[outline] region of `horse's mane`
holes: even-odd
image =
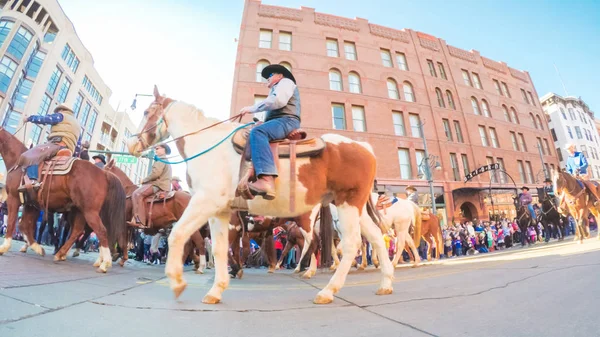
[[[136,185],[125,173],[125,172],[118,167],[113,163],[108,163],[111,164],[106,170],[110,172],[113,170],[116,172],[111,172],[116,175],[120,180],[123,179],[131,185]],[[128,187],[124,184],[123,185],[124,187]]]
[[[177,114],[185,114],[195,119],[196,120],[201,121],[208,122],[212,124],[217,123],[222,121],[218,119],[213,117],[206,116],[204,110],[199,108],[192,104],[182,101],[173,101],[171,109],[177,109]]]

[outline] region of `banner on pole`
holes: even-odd
[[[482,173],[484,173],[493,170],[500,169],[500,164],[498,163],[493,163],[495,164],[490,164],[482,166],[475,170],[474,170],[465,176],[464,180],[465,184],[467,182],[476,176]]]

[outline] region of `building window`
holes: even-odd
[[[500,148],[498,138],[495,128],[490,127],[489,129],[490,133],[491,142],[493,147],[496,148]]]
[[[408,71],[408,67],[406,57],[404,53],[396,53],[396,58],[399,70],[400,69],[406,71]]]
[[[482,87],[479,76],[477,73],[472,73],[473,79],[474,84],[477,89],[482,89]]]
[[[472,86],[469,74],[467,70],[462,69],[462,74],[463,80],[465,85],[470,86]]]
[[[409,151],[409,150],[405,148],[399,148],[398,151],[399,162],[400,168],[400,178],[403,179],[411,179],[412,173]]]
[[[5,56],[0,62],[0,91],[6,93],[17,68],[17,64],[9,58]]]
[[[14,56],[19,62],[21,60],[32,38],[33,34],[23,27],[19,27],[19,28],[13,39],[8,47],[7,52]]]
[[[457,158],[455,153],[450,153],[450,158],[454,181],[459,181],[460,179],[460,175],[458,165]]]
[[[545,139],[543,139],[546,150],[546,154],[548,155],[552,155],[549,145],[549,144],[548,140],[544,138]]]
[[[288,64],[290,63],[283,61],[285,62],[280,62],[280,65],[284,66],[285,68],[291,72],[292,70],[291,64]]]
[[[355,44],[356,43],[352,42],[345,41],[344,44],[345,55],[346,59],[351,60],[357,60],[357,56]]]
[[[272,47],[272,30],[260,29],[259,44],[259,48],[266,48],[268,49]]]
[[[12,29],[14,23],[11,21],[4,20],[0,20],[0,47],[1,47]]]
[[[529,100],[524,89],[520,89],[522,96],[524,100],[527,104],[529,104]]]
[[[511,113],[512,122],[516,124],[519,124],[519,120],[518,120],[516,111],[515,109],[511,107],[510,111]]]
[[[67,65],[73,72],[74,73],[76,73],[79,64],[79,60],[76,56],[74,52],[68,44],[66,44],[64,48],[61,56],[64,61],[65,61]]]
[[[343,90],[342,79],[341,73],[338,70],[334,69],[330,69],[329,74],[330,90],[341,91]]]
[[[483,115],[486,117],[491,117],[491,115],[487,101],[482,99],[482,105]]]
[[[575,126],[575,131],[578,139],[582,139],[583,138],[582,135],[581,130],[579,126]]]
[[[292,33],[290,32],[284,32],[280,31],[279,34],[279,48],[280,50],[291,51],[292,49]]]
[[[556,148],[556,151],[559,161],[563,161],[563,158],[562,153],[560,148]]]
[[[471,97],[471,100],[473,112],[476,115],[481,115],[478,103],[475,97]]]
[[[37,49],[32,52],[32,55],[29,62],[28,63],[26,72],[26,76],[32,79],[36,78],[39,72],[44,60],[47,54],[43,52],[38,49]]]
[[[392,113],[393,118],[394,132],[396,136],[404,136],[406,135],[404,121],[402,112],[398,112],[394,111]]]
[[[435,89],[438,102],[439,107],[444,108],[445,108],[445,104],[442,92],[439,88],[437,88]]]
[[[8,131],[9,133],[13,134],[16,132],[17,128],[21,122],[22,115],[20,112],[10,109],[10,105],[7,105],[4,118],[3,125],[4,129]]]
[[[541,119],[539,115],[536,115],[536,116],[538,123],[540,129],[543,130],[544,130],[543,124]]]
[[[327,52],[327,56],[334,57],[339,57],[338,47],[338,43],[336,39],[327,39],[326,42]]]
[[[31,91],[33,85],[33,81],[26,79],[22,78],[19,82],[19,84],[13,97],[14,104],[13,109],[17,109],[23,111],[26,103]]]
[[[521,183],[526,183],[526,178],[524,170],[523,162],[520,160],[517,161]]]
[[[508,88],[506,83],[505,82],[501,82],[502,86],[502,90],[505,96],[509,97],[510,99],[511,97],[511,96]]]
[[[411,102],[415,102],[416,100],[413,92],[413,88],[411,84],[408,82],[404,82],[403,85],[405,101]]]
[[[453,138],[450,126],[449,121],[448,119],[443,119],[443,124],[446,137],[448,141],[453,141]]]
[[[409,121],[410,121],[412,137],[422,137],[421,128],[420,118],[419,115],[415,114],[409,114]]]
[[[435,66],[432,60],[427,60],[428,68],[429,66],[430,75],[434,77],[437,77],[436,70],[435,71]]]
[[[357,73],[353,72],[350,72],[348,77],[349,85],[349,90],[351,93],[355,93],[360,94],[361,92],[361,86],[360,77]]]
[[[544,156],[545,154],[546,156],[546,152],[542,144],[542,141],[540,137],[536,137],[537,145],[540,150]]]
[[[531,164],[529,161],[526,161],[526,165],[525,165],[527,177],[527,183],[534,183],[533,174],[533,172]]]
[[[81,109],[82,104],[83,100],[83,96],[80,94],[78,94],[74,103],[73,108],[74,114],[76,118],[77,118]]]
[[[489,141],[488,143],[487,135],[485,127],[480,125],[479,128],[479,132],[482,144],[482,145],[486,147],[489,146]]]
[[[361,106],[352,106],[352,108],[353,130],[359,132],[364,132],[366,131],[365,118],[364,108]]]
[[[444,65],[441,63],[439,62],[437,63],[439,72],[442,79],[447,80],[447,77],[445,72]]]
[[[509,122],[512,122],[507,108],[506,106],[502,105],[502,108],[504,115],[505,120]]]
[[[383,66],[386,67],[393,67],[393,66],[390,53],[389,50],[383,49],[381,49],[380,52]]]
[[[536,106],[536,104],[531,92],[528,92],[528,94],[530,98],[531,103],[535,106]]]
[[[518,136],[519,136],[519,140],[521,149],[523,152],[527,152],[527,148],[524,137],[522,133],[519,133]]]
[[[60,78],[62,75],[62,69],[61,71],[58,65],[52,74],[47,87],[46,91],[52,95],[54,95],[55,92],[59,82]]]
[[[576,119],[572,108],[568,108],[569,115],[571,120],[575,120]]]
[[[560,108],[560,111],[562,115],[563,119],[567,120],[567,117],[565,113],[563,108]]]
[[[549,131],[551,131],[551,136],[552,134],[553,141],[556,141],[554,142],[558,141],[556,134],[554,129],[553,128]]]
[[[259,60],[261,61],[257,62],[256,71],[256,82],[260,82],[265,83],[268,81],[262,77],[262,70],[267,66],[271,64],[268,61],[264,60]]]
[[[332,104],[332,112],[333,128],[336,130],[344,130],[346,129],[344,104]]]
[[[82,126],[86,125],[90,110],[91,110],[91,106],[89,102],[86,102],[83,109],[82,114],[81,114],[79,119]]]
[[[63,80],[57,99],[58,102],[60,103],[64,103],[68,94],[71,84],[72,84],[70,80],[65,77]]]
[[[533,127],[537,129],[538,127],[535,119],[532,113],[529,114],[531,122],[533,126]]]
[[[573,136],[570,126],[567,126],[567,131],[569,135],[570,139],[574,139]]]
[[[397,84],[395,80],[390,78],[388,78],[387,81],[388,97],[392,99],[399,99],[399,94]]]
[[[493,183],[497,183],[496,175],[494,170],[490,170],[489,173],[490,181]],[[493,157],[486,157],[486,164],[489,165],[493,164]]]
[[[500,88],[500,84],[499,84],[498,80],[496,80],[494,79],[493,81],[495,89],[498,95],[502,96],[503,94]]]
[[[466,154],[461,154],[461,158],[463,167],[463,171],[465,176],[469,174],[470,172],[469,164],[468,162],[468,158]]]
[[[456,110],[456,108],[451,91],[447,90],[446,93],[447,98],[449,107],[454,110]]]
[[[454,125],[454,127],[456,135],[457,141],[461,143],[464,143],[462,132],[459,121],[453,121]]]
[[[513,147],[513,150],[518,151],[520,150],[518,145],[516,136],[515,132],[510,132],[511,139]]]

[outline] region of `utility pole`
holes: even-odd
[[[424,122],[419,124],[420,129],[421,137],[423,141],[424,151],[424,171],[426,178],[428,182],[431,198],[432,204],[432,211],[435,217],[437,215],[437,211],[434,193],[433,180],[429,160],[429,155],[427,145],[427,143],[423,129]]]
[[[540,156],[541,164],[542,162],[542,167],[544,174],[545,179],[548,179],[549,177],[543,157],[541,145],[542,144],[538,144],[536,147],[538,148],[538,152]]]

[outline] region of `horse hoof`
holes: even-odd
[[[378,263],[373,263],[374,266],[377,270],[380,266],[380,264]]]
[[[337,269],[337,266],[333,265],[328,268],[330,269],[328,270],[333,271]]]
[[[333,295],[326,295],[319,293],[315,298],[313,301],[314,304],[329,304],[333,302]]]
[[[361,271],[365,270],[365,267],[361,265],[357,267],[357,270]]]
[[[303,279],[308,279],[312,278],[315,274],[314,272],[309,270],[310,271],[305,272],[302,276]]]
[[[176,300],[181,295],[187,286],[187,282],[183,281],[177,285],[171,287],[174,293],[175,297]]]
[[[236,275],[238,279],[242,279],[244,273],[243,270],[244,269],[240,269],[236,274]]]
[[[389,295],[393,293],[393,289],[391,288],[379,288],[376,293],[376,295]]]
[[[207,295],[203,298],[202,302],[206,304],[216,304],[220,303],[220,299],[215,297],[211,295]]]
[[[269,268],[268,271],[268,273],[274,273],[275,268],[274,270],[274,268]]]
[[[297,268],[295,269],[294,270],[295,275],[296,274],[300,272],[300,270],[301,269]]]
[[[119,255],[117,254],[115,255],[113,255],[112,258],[112,262],[116,262],[119,258]]]
[[[204,271],[199,269],[197,269],[196,271],[195,269],[195,274],[204,274]]]
[[[96,271],[96,272],[101,273],[107,273],[107,270],[105,266],[101,266],[97,268]]]
[[[417,268],[420,267],[420,264],[415,264],[411,267],[413,268]]]
[[[80,254],[77,252],[73,252],[72,257],[78,257]]]
[[[122,259],[120,262],[119,260],[119,265],[122,267],[124,267],[125,263],[124,259],[123,261]]]
[[[21,253],[26,253],[27,252],[27,248],[28,247],[24,246],[19,250]]]

